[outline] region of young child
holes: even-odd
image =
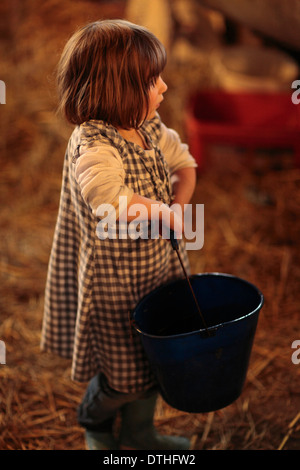
[[[167,128],[161,121],[157,111],[167,87],[161,77],[166,61],[165,49],[156,37],[146,29],[123,20],[104,20],[88,24],[73,35],[65,47],[58,68],[58,87],[60,95],[60,108],[69,122],[75,125],[65,155],[60,205],[48,270],[41,349],[72,359],[72,380],[90,383],[78,411],[78,421],[85,429],[87,449],[189,449],[189,441],[184,437],[159,435],[152,424],[158,388],[138,335],[130,323],[130,314],[141,298],[160,285],[182,276],[182,269],[170,242],[163,237],[130,237],[124,228],[134,219],[134,205],[139,203],[149,228],[154,217],[159,222],[165,215],[169,216],[169,227],[181,238],[180,214],[173,209],[189,202],[195,187],[195,161],[175,131]],[[116,236],[99,237],[99,223],[104,215],[106,221],[115,220]],[[121,415],[120,436],[115,440],[113,424],[117,413]],[[179,239],[179,248],[187,270],[189,269],[183,240]]]

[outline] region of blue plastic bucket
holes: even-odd
[[[208,412],[223,408],[235,401],[241,394],[246,376],[259,314],[264,302],[262,293],[251,283],[230,274],[208,273],[194,275],[189,278],[208,328],[204,329],[192,295],[186,279],[181,279],[162,286],[153,291],[140,301],[133,314],[135,328],[141,336],[143,346],[157,378],[162,396],[167,403],[178,410],[195,413]]]

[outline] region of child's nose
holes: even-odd
[[[166,92],[168,88],[166,84],[160,76],[159,86],[159,90],[161,94]]]

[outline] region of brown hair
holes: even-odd
[[[114,126],[126,129],[139,127],[148,113],[148,97],[149,89],[166,65],[166,51],[158,39],[148,30],[124,20],[104,20],[91,23],[81,28],[70,38],[65,47],[58,65],[57,80],[60,102],[59,109],[71,124],[80,124],[91,119],[103,120]]]

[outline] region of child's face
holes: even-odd
[[[166,92],[168,87],[167,87],[166,83],[162,80],[161,76],[159,76],[154,84],[150,87],[149,94],[149,112],[147,118],[147,119],[151,119],[155,114],[160,104],[163,100],[164,99],[162,95]]]

